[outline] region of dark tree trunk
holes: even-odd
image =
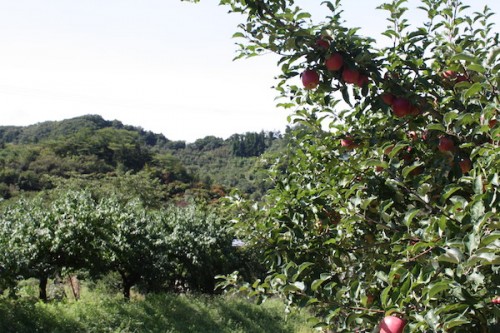
[[[39,280],[39,297],[41,301],[47,302],[47,289],[48,277],[46,276],[41,276]]]
[[[123,272],[120,272],[121,278],[122,276],[122,281],[123,295],[126,300],[130,300],[130,294],[131,288],[137,280],[130,276],[127,276],[127,274]]]

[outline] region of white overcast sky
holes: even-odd
[[[217,0],[203,0],[196,5],[178,0],[0,0],[0,125],[26,125],[48,120],[60,120],[87,114],[99,114],[109,120],[117,119],[125,123],[163,134],[169,139],[191,141],[210,135],[226,138],[232,134],[264,130],[284,130],[288,111],[276,108],[274,98],[276,94],[271,87],[278,72],[275,56],[268,56],[234,61],[237,40],[230,39],[242,17],[227,14],[228,8],[217,6]],[[361,33],[376,38],[386,25],[384,13],[373,8],[384,1],[374,0],[348,1],[344,0],[345,19],[348,25],[362,27]],[[318,17],[327,13],[327,9],[319,6],[320,0],[299,0]],[[480,9],[486,4],[500,13],[499,0],[467,1],[476,9]]]

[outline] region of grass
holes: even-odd
[[[80,301],[66,299],[62,301],[53,301],[46,304],[38,301],[34,298],[25,296],[15,300],[0,297],[0,333],[19,333],[48,332],[58,333],[99,332],[129,333],[134,332],[182,333],[193,332],[216,333],[222,332],[241,333],[286,332],[307,333],[316,332],[307,325],[307,313],[293,313],[286,316],[283,304],[278,300],[269,301],[259,306],[240,298],[221,296],[165,294],[156,294],[125,301],[118,295],[113,296],[93,291],[85,291]]]

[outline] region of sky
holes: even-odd
[[[60,120],[88,114],[98,114],[108,120],[117,119],[128,125],[140,126],[146,130],[164,134],[168,139],[191,142],[209,135],[226,138],[233,134],[251,131],[284,131],[290,111],[275,107],[274,77],[278,75],[277,56],[271,55],[234,61],[237,40],[230,38],[243,17],[227,13],[228,8],[218,6],[217,0],[202,0],[198,4],[169,0],[0,0],[0,125],[27,125],[50,120]],[[374,9],[384,1],[374,0],[344,1],[344,17],[348,26],[361,27],[361,34],[377,37],[387,24],[383,13]],[[298,0],[300,5],[312,12],[313,17],[320,19],[328,10],[320,4],[321,0]],[[480,9],[486,4],[500,14],[499,0],[469,0],[475,9]],[[409,5],[414,7],[418,1],[410,0]]]

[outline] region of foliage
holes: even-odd
[[[138,284],[146,291],[157,290],[194,291],[213,293],[216,274],[226,274],[236,269],[256,275],[257,270],[249,270],[251,256],[232,246],[234,236],[227,223],[223,213],[217,206],[186,201],[161,207],[153,197],[153,204],[149,197],[132,197],[123,186],[112,191],[108,188],[87,190],[61,189],[45,192],[32,198],[24,198],[6,206],[0,217],[0,283],[15,293],[16,281],[32,277],[40,279],[40,298],[47,300],[46,287],[47,279],[65,272],[86,272],[96,278],[111,272],[119,273],[124,297],[129,299],[131,287]]]
[[[5,199],[14,198],[21,192],[35,192],[60,186],[66,180],[117,182],[121,175],[146,172],[161,182],[164,192],[163,201],[188,194],[211,200],[217,200],[230,188],[237,187],[249,195],[260,197],[267,188],[262,175],[255,177],[256,159],[281,139],[278,133],[256,133],[236,134],[226,140],[212,136],[199,139],[190,144],[180,141],[170,141],[162,135],[131,126],[125,125],[118,121],[108,121],[97,115],[87,115],[57,122],[46,122],[24,127],[0,126],[0,196]]]
[[[382,34],[391,39],[391,46],[376,48],[373,39],[357,35],[357,29],[346,28],[341,19],[340,1],[323,2],[330,12],[327,23],[313,24],[310,14],[295,6],[293,1],[253,1],[221,0],[234,12],[243,13],[248,19],[234,36],[247,40],[240,44],[239,57],[249,57],[272,51],[282,56],[279,63],[283,72],[276,89],[286,101],[280,106],[297,109],[289,120],[301,126],[290,140],[286,169],[280,160],[274,169],[275,186],[259,205],[234,196],[233,204],[236,209],[235,225],[248,243],[260,250],[269,270],[267,278],[242,285],[235,275],[227,276],[221,285],[237,285],[252,296],[283,295],[290,305],[313,306],[317,314],[316,326],[333,328],[336,332],[371,332],[384,315],[395,314],[408,321],[406,332],[492,332],[499,328],[500,309],[490,301],[500,293],[499,179],[500,157],[498,116],[499,108],[499,62],[498,33],[494,33],[490,9],[472,13],[459,1],[421,1],[420,7],[429,17],[422,27],[411,27],[404,0],[391,1],[378,7],[389,14],[389,28]],[[303,89],[295,83],[305,69],[316,71],[321,78],[316,89]],[[337,52],[343,57],[343,69],[332,71],[326,68],[324,59]],[[390,94],[396,102],[383,102],[382,94]],[[344,74],[356,71],[357,81]]]

